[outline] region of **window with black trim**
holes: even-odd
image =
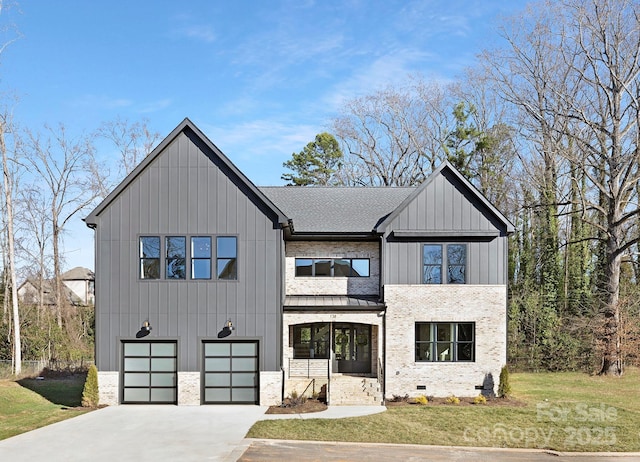
[[[191,237],[191,279],[211,279],[212,247],[212,240],[210,236],[198,236],[196,237]]]
[[[467,244],[423,244],[423,284],[466,284],[466,278]]]
[[[165,279],[186,279],[186,238],[183,236],[167,236],[165,239],[166,263],[165,270]]]
[[[220,236],[216,238],[217,246],[217,278],[227,280],[237,280],[237,238],[233,236]]]
[[[471,362],[475,361],[475,323],[421,323],[419,322],[415,324],[415,362]]]
[[[234,236],[215,236],[215,255],[213,245],[214,236],[175,236],[139,236],[138,277],[142,280],[151,280],[164,278],[166,280],[209,280],[213,279],[222,280],[237,280],[238,238]],[[216,266],[213,268],[214,261]]]
[[[295,258],[295,277],[370,277],[370,260],[362,258]]]
[[[156,236],[144,236],[139,238],[139,277],[142,279],[160,279],[160,238]]]

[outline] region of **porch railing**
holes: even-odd
[[[309,378],[320,377],[324,378],[329,376],[329,367],[330,359],[294,359],[290,358],[289,361],[288,374],[289,378],[296,377],[302,377]]]

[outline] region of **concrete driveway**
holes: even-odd
[[[105,462],[184,461],[236,461],[248,446],[249,442],[244,440],[246,433],[253,424],[262,417],[267,407],[251,406],[144,406],[127,405],[108,407],[4,440],[0,441],[0,461],[15,462],[30,461],[64,462],[79,461]]]

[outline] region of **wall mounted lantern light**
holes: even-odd
[[[218,332],[218,338],[224,338],[230,335],[235,328],[232,323],[232,322],[229,318],[220,332]]]
[[[152,328],[148,320],[145,320],[142,324],[141,328],[140,329],[136,334],[136,338],[140,338],[144,337],[148,335],[152,329]]]

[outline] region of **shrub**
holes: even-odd
[[[460,403],[460,399],[457,397],[453,395],[447,397],[445,401],[446,404],[452,404],[456,405]]]
[[[407,394],[403,395],[405,396],[399,395],[395,395],[395,393],[389,401],[392,402],[408,402],[409,400],[409,395]]]
[[[512,392],[509,380],[509,372],[506,365],[502,367],[500,374],[499,381],[498,393],[498,397],[503,398],[509,398]]]
[[[416,404],[422,405],[426,405],[429,402],[427,397],[423,395],[419,396],[415,399]]]
[[[305,395],[300,396],[297,391],[293,390],[287,399],[282,403],[281,407],[293,407],[300,406],[306,403],[308,397],[304,396]]]
[[[91,365],[88,370],[86,379],[83,390],[82,397],[82,406],[87,407],[96,408],[99,403],[98,375],[97,369],[95,365]]]
[[[477,396],[476,396],[473,401],[473,404],[486,404],[487,402],[487,400],[485,396],[481,394]]]

